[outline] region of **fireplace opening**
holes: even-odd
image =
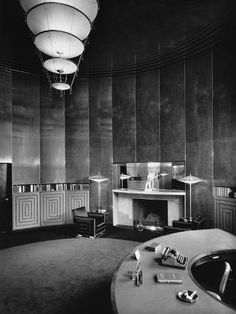
[[[168,211],[168,201],[166,200],[155,200],[133,199],[133,208],[134,226],[136,226],[141,222],[143,226],[158,227],[164,228],[165,225],[167,225],[168,217],[167,215]]]

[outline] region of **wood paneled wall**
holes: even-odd
[[[65,136],[66,144],[65,142],[66,166],[66,182],[88,182],[89,172],[90,168],[89,155],[89,94],[88,85],[89,87],[88,79],[79,79],[74,86],[72,95],[66,95],[65,118]]]
[[[132,90],[125,77],[113,78],[113,150],[114,162],[152,161],[154,156],[160,151],[159,157],[154,160],[169,161],[185,160],[186,164],[186,174],[191,174],[201,178],[205,181],[192,186],[192,213],[194,217],[200,215],[206,218],[206,226],[212,227],[214,223],[213,185],[236,186],[236,163],[234,158],[236,151],[236,112],[235,101],[236,91],[234,81],[234,75],[236,67],[235,48],[232,43],[225,42],[224,48],[219,46],[181,62],[160,69],[160,77],[158,77],[158,69],[154,72],[143,73],[136,75],[136,88]],[[189,206],[189,196],[187,192],[187,213]],[[151,102],[155,104],[153,108],[149,107]],[[127,94],[126,101],[123,94]],[[156,102],[160,96],[160,103]],[[157,136],[159,127],[160,136]],[[126,151],[123,144],[126,143]],[[155,86],[159,86],[156,91]]]
[[[11,163],[12,161],[12,74],[8,71],[0,70],[0,136],[0,162]]]
[[[196,217],[199,215],[205,217],[207,220],[208,225],[213,225],[214,210],[212,194],[213,175],[213,126],[212,75],[213,71],[212,66],[212,54],[209,50],[209,52],[199,55],[194,58],[190,59],[186,62],[186,146],[186,173],[199,177],[206,181],[192,185],[192,216]],[[186,206],[189,208],[189,198]]]
[[[41,183],[60,182],[65,182],[66,178],[65,177],[65,97],[60,97],[60,93],[55,91],[54,89],[50,89],[48,84],[43,78],[40,83],[40,165]]]
[[[114,77],[112,80],[112,116],[113,138],[113,162],[136,162],[136,110],[135,101],[136,97],[135,80],[135,75],[127,75],[129,76]]]
[[[235,48],[233,43],[226,42],[211,50],[175,64],[148,72],[115,77],[80,79],[75,80],[72,95],[64,97],[49,88],[48,83],[36,76],[24,73],[0,72],[0,109],[1,113],[0,122],[1,143],[0,157],[2,162],[13,162],[13,184],[47,182],[76,182],[87,181],[89,176],[100,174],[111,179],[101,184],[101,207],[112,207],[112,163],[120,162],[171,161],[186,160],[186,172],[203,178],[205,182],[193,185],[192,205],[193,215],[201,215],[205,217],[209,226],[213,226],[213,202],[212,189],[213,185],[236,186],[236,162],[234,157],[236,153],[236,117],[234,76],[236,67]],[[91,207],[96,207],[98,201],[97,184],[93,182],[91,186],[90,201]]]
[[[215,184],[221,186],[236,186],[236,106],[236,86],[235,82],[236,64],[236,49],[234,41],[227,41],[222,43],[214,50],[213,59],[213,69],[214,77],[213,81],[214,97],[214,116],[213,120],[214,130],[214,174]]]
[[[90,165],[90,176],[101,175],[110,179],[100,184],[100,206],[103,208],[111,208],[112,204],[112,165],[113,161],[112,150],[112,78],[100,78],[98,79],[90,79],[89,84],[89,143],[90,149],[89,153]],[[90,181],[90,208],[94,208],[98,207],[98,192],[98,183]]]
[[[184,63],[181,62],[171,66],[161,68],[160,73],[160,145],[161,149],[160,160],[163,161],[178,161],[185,160],[185,132],[186,134],[185,125],[185,103],[184,88],[185,84],[184,75]]]
[[[158,161],[160,158],[160,125],[159,121],[160,111],[159,78],[159,71],[155,71],[151,72],[147,72],[136,75],[136,146],[137,162],[150,161]]]
[[[39,88],[38,77],[31,75],[26,75],[22,73],[14,72],[13,75],[12,109],[12,161],[13,165],[12,170],[13,180],[13,184],[28,183],[39,183],[40,152],[40,140],[39,117]]]

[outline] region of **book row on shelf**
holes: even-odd
[[[214,187],[214,194],[215,196],[224,197],[229,197],[229,193],[231,192],[231,188],[227,187]]]
[[[52,183],[50,184],[29,184],[17,185],[13,185],[13,192],[16,193],[34,192],[47,191],[74,191],[85,190],[89,190],[89,184],[71,183]]]

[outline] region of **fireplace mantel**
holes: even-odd
[[[186,194],[184,190],[176,190],[164,189],[148,190],[136,189],[138,190],[128,189],[114,189],[113,192],[116,193],[132,194],[139,195],[180,195],[185,196]]]
[[[183,217],[185,205],[185,197],[186,193],[182,190],[165,190],[163,189],[147,191],[143,190],[119,189],[113,189],[113,225],[126,226],[134,227],[134,219],[135,215],[134,211],[133,202],[134,199],[161,200],[168,200],[167,217],[167,221],[168,225],[172,225],[172,221]]]

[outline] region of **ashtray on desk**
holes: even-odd
[[[185,291],[179,291],[177,295],[180,300],[187,303],[191,303],[195,302],[198,298],[198,296],[196,292],[194,293],[193,291],[187,290],[183,290]]]

